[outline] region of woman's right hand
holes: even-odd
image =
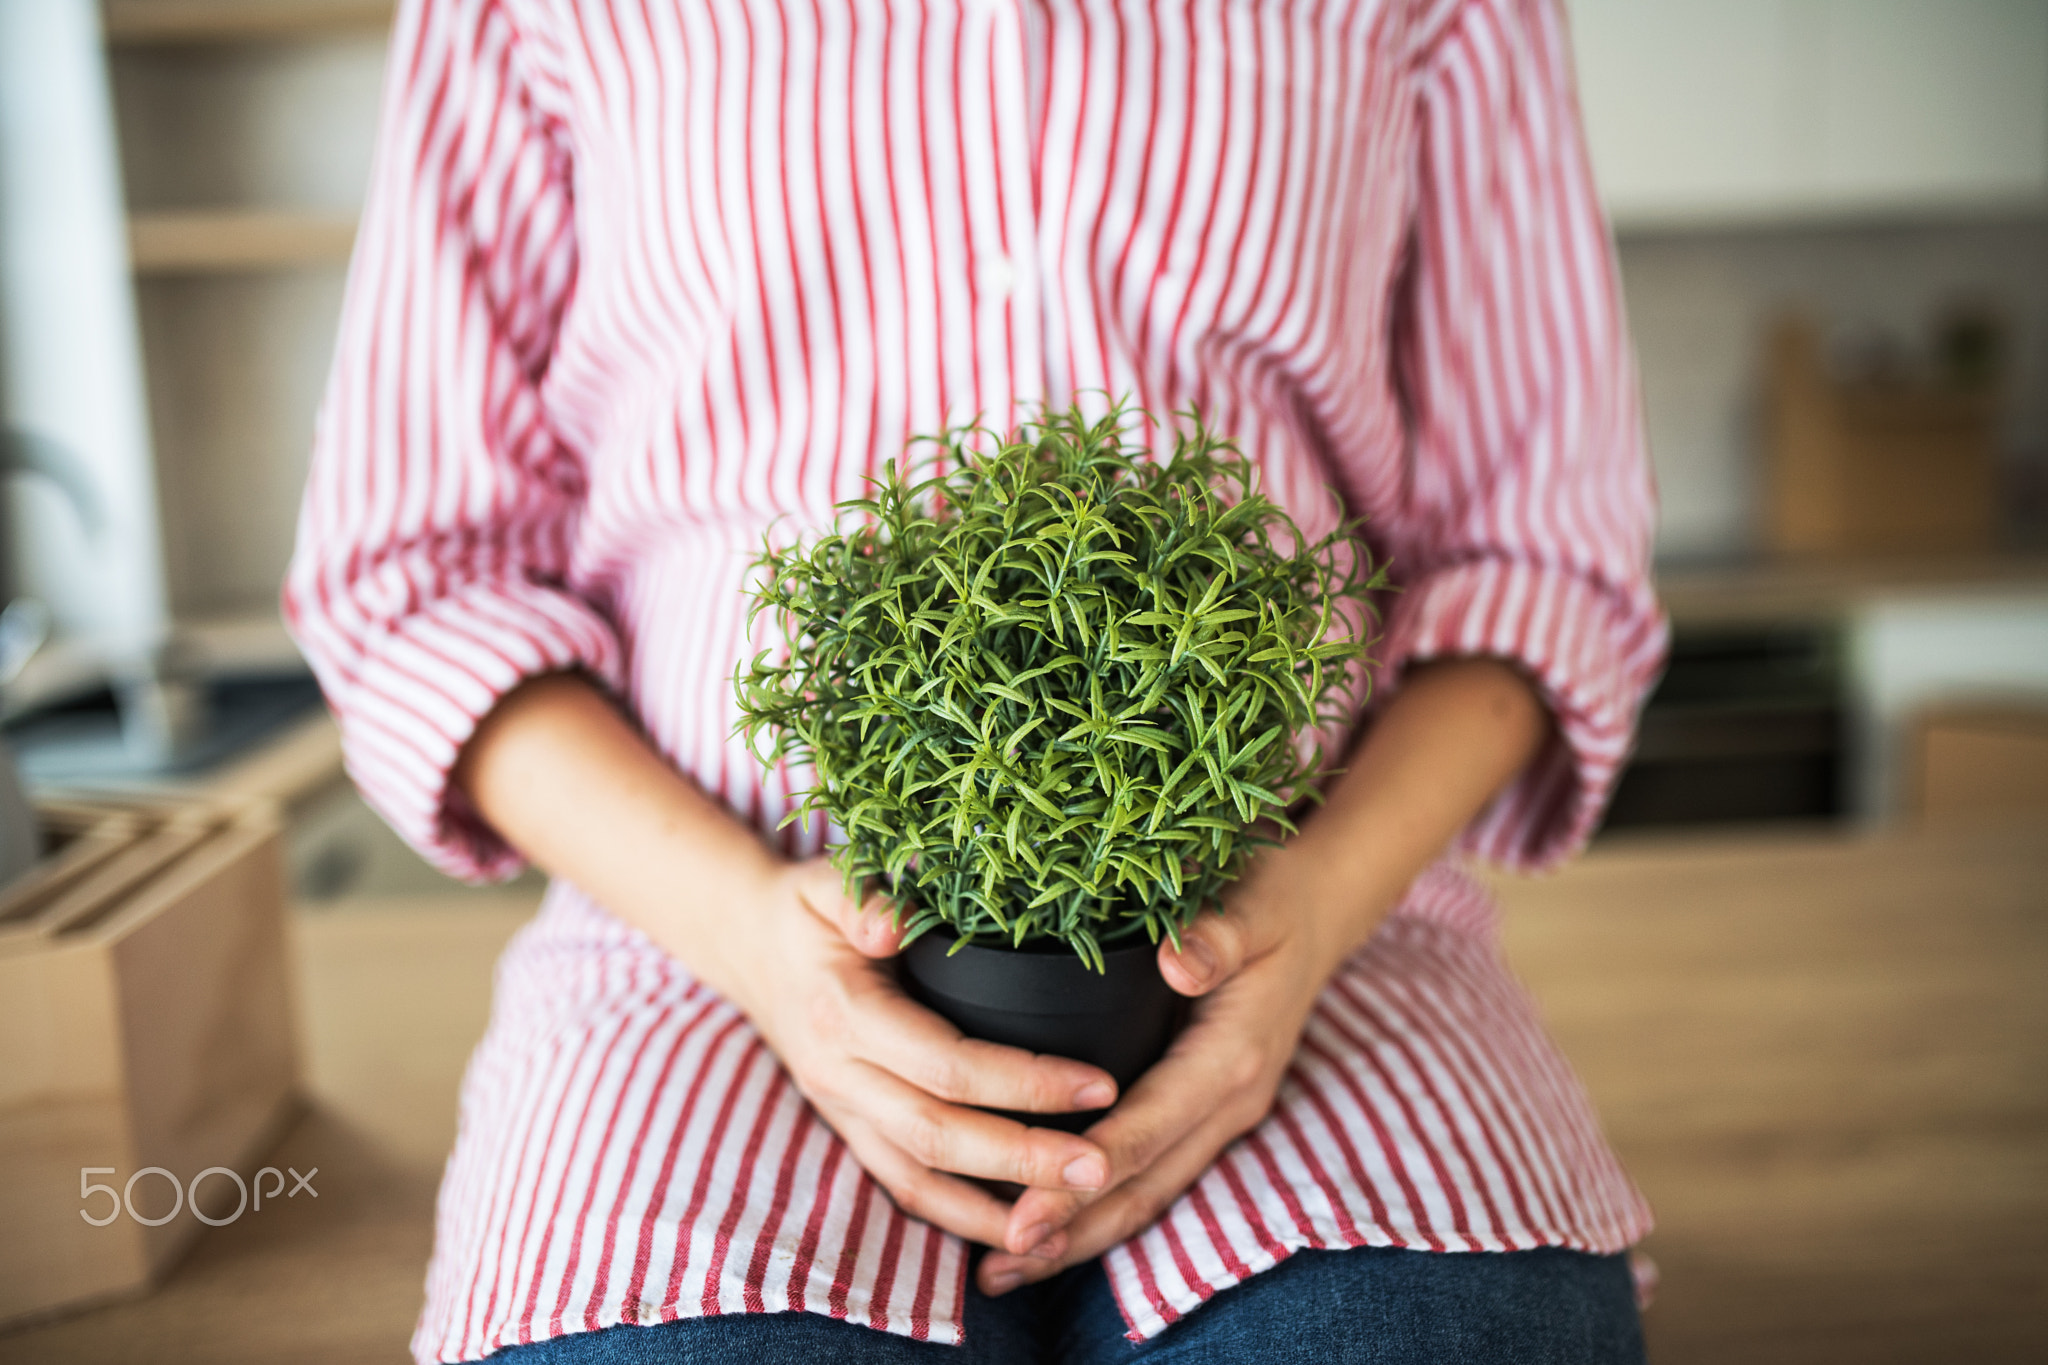
[[[979,1107],[1050,1113],[1106,1108],[1117,1096],[1113,1080],[1098,1067],[972,1039],[904,994],[887,964],[902,940],[882,896],[860,904],[845,893],[842,875],[823,858],[772,867],[754,916],[734,914],[761,930],[725,967],[728,995],[753,1021],[803,1094],[905,1212],[976,1242],[1051,1259],[1065,1250],[1065,1233],[1026,1227],[1005,1240],[1011,1207],[965,1177],[1092,1193],[1108,1178],[1107,1154],[1082,1136],[1020,1124]]]
[[[1116,1097],[1111,1077],[1085,1064],[967,1039],[902,993],[885,961],[901,947],[882,899],[861,907],[844,893],[841,875],[822,859],[791,864],[671,767],[603,694],[577,674],[553,674],[529,680],[503,698],[466,745],[452,778],[487,821],[537,864],[568,880],[641,930],[749,1016],[806,1097],[905,1211],[958,1235],[1020,1254],[1060,1255],[1066,1240],[1028,1227],[1005,1239],[1010,1207],[964,1176],[1054,1190],[1091,1191],[1108,1179],[1107,1153],[1082,1137],[1026,1126],[971,1106],[1049,1113],[1102,1108]]]

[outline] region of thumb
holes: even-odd
[[[1247,961],[1265,952],[1275,938],[1277,926],[1273,913],[1264,907],[1264,902],[1237,898],[1220,914],[1207,910],[1181,932],[1179,952],[1169,940],[1159,943],[1158,962],[1161,974],[1171,988],[1184,996],[1200,996],[1216,988],[1240,970]]]
[[[870,958],[888,958],[900,951],[903,932],[895,922],[895,903],[877,890],[860,899],[847,893],[843,874],[823,856],[806,861],[796,869],[797,894],[811,912],[836,929],[856,951]]]

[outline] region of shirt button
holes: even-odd
[[[984,293],[998,299],[1007,298],[1015,288],[1016,274],[1014,266],[1007,256],[996,255],[983,259],[978,272],[978,283]]]

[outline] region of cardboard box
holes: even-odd
[[[1788,555],[1986,552],[1996,547],[1996,391],[1952,389],[1917,381],[1844,384],[1826,372],[1818,331],[1801,320],[1782,322],[1772,338],[1767,429],[1767,540],[1770,550]]]
[[[1939,708],[1921,715],[1914,726],[1908,805],[1913,814],[1930,821],[2048,811],[2048,704]]]
[[[51,849],[43,864],[0,900],[0,1229],[0,1324],[140,1290],[162,1274],[211,1219],[225,1219],[238,1205],[235,1181],[218,1171],[194,1185],[194,1176],[222,1167],[248,1182],[296,1109],[298,1054],[284,919],[284,885],[278,821],[269,806],[168,803],[131,807],[63,803],[42,806]],[[156,1221],[173,1206],[172,1180],[180,1186],[175,1216]]]

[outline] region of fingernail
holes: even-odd
[[[1048,1240],[1054,1231],[1050,1223],[1038,1223],[1027,1229],[1019,1240],[1028,1248],[1035,1248]]]
[[[1055,1260],[1066,1251],[1066,1238],[1060,1234],[1054,1234],[1036,1245],[1029,1254],[1035,1258],[1045,1260]]]
[[[994,1273],[989,1277],[987,1293],[992,1297],[1000,1296],[1016,1289],[1023,1279],[1021,1272],[1007,1270]]]
[[[1099,1189],[1106,1181],[1106,1163],[1099,1155],[1089,1154],[1077,1158],[1066,1165],[1062,1172],[1062,1180],[1068,1187],[1087,1190]]]
[[[1199,938],[1184,938],[1180,955],[1182,963],[1196,983],[1202,985],[1208,984],[1218,968],[1214,952]]]
[[[1116,1098],[1116,1088],[1113,1083],[1105,1080],[1090,1081],[1075,1092],[1074,1103],[1078,1109],[1096,1109],[1108,1107]]]

